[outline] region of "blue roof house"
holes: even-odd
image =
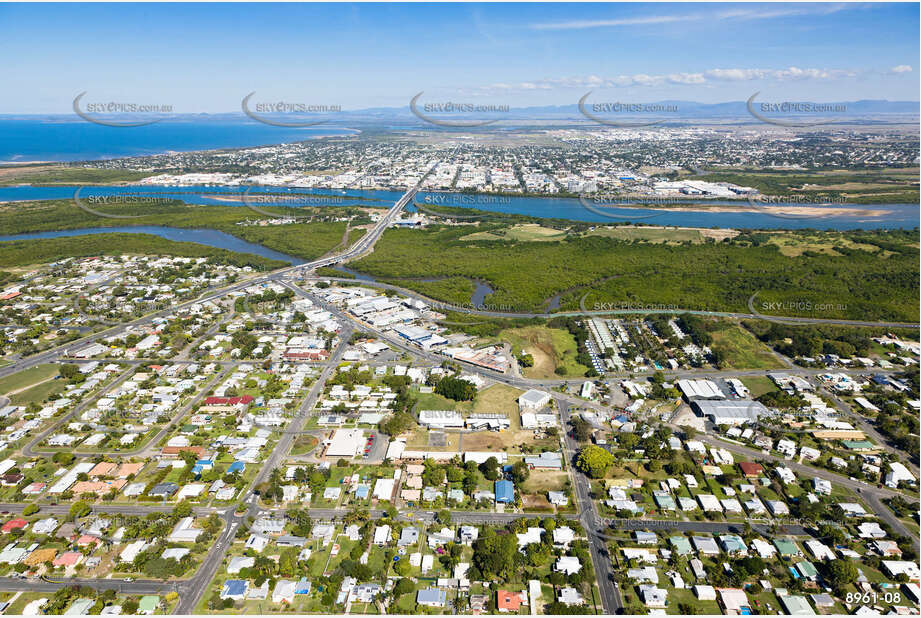
[[[506,480],[497,480],[494,487],[495,499],[496,503],[510,503],[514,501],[514,485],[512,481]]]

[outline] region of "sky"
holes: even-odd
[[[589,91],[631,102],[676,100],[712,103],[745,100],[758,90],[771,100],[847,101],[877,99],[918,101],[919,11],[918,3],[780,4],[751,3],[519,4],[162,4],[0,4],[0,83],[4,84],[0,113],[70,113],[76,95],[88,92],[84,100],[169,105],[177,113],[237,112],[243,97],[257,91],[256,100],[294,102],[307,105],[338,105],[346,109],[406,106],[415,94],[457,102],[488,103],[518,107],[572,104]]]

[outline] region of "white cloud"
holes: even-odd
[[[905,73],[909,73],[913,71],[912,67],[909,65],[899,65],[890,69],[890,73],[898,74]]]
[[[681,85],[697,85],[718,82],[783,81],[827,80],[857,77],[857,71],[846,69],[829,69],[789,67],[782,69],[747,68],[716,68],[694,73],[684,72],[661,75],[639,74],[604,77],[596,75],[553,78],[513,83],[504,82],[496,83],[476,89],[481,94],[503,92],[567,89],[582,89],[586,90],[617,87],[652,87],[672,84]]]
[[[818,15],[828,15],[844,10],[863,7],[865,5],[851,4],[827,4],[817,6],[781,8],[741,8],[712,13],[703,13],[683,15],[654,15],[613,19],[579,20],[530,24],[530,28],[536,30],[564,30],[606,28],[629,26],[656,25],[670,23],[706,20],[711,21],[775,19],[786,17]]]
[[[582,20],[563,22],[536,24],[531,24],[529,28],[537,30],[558,30],[581,29],[643,25],[651,25],[684,21],[691,19],[698,19],[701,17],[673,16],[647,16],[649,17],[630,18],[603,20]]]

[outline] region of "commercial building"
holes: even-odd
[[[757,401],[735,400],[722,400],[718,401],[704,400],[695,400],[690,403],[697,414],[708,419],[715,424],[740,425],[756,421],[760,418],[769,414],[769,410],[764,405]]]
[[[357,455],[363,449],[365,442],[364,431],[359,429],[337,429],[334,434],[326,451],[326,457],[338,457],[351,458]]]

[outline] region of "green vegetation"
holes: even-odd
[[[446,376],[438,381],[435,387],[435,392],[444,397],[457,401],[471,401],[476,397],[477,391],[476,386],[469,381],[451,376]]]
[[[210,247],[196,243],[170,241],[154,235],[129,233],[109,233],[82,236],[0,242],[0,267],[20,266],[53,262],[64,258],[130,254],[137,255],[166,255],[196,257],[207,257],[214,260],[242,267],[250,266],[258,270],[270,270],[282,267],[288,263],[249,254],[239,253]]]
[[[718,367],[722,369],[774,369],[784,367],[783,363],[771,353],[770,349],[760,342],[749,332],[735,324],[723,323],[724,328],[712,332],[713,342],[711,348]]]
[[[97,184],[127,182],[136,181],[151,175],[149,172],[107,169],[70,167],[45,165],[32,165],[4,169],[0,175],[0,185],[13,185],[27,183],[35,185],[68,184]]]
[[[761,341],[773,347],[779,352],[790,357],[806,356],[815,358],[824,354],[833,354],[846,357],[878,355],[879,347],[871,338],[891,332],[913,340],[918,333],[909,329],[875,328],[834,325],[794,325],[762,320],[743,320],[742,325],[750,331]]]
[[[778,390],[776,386],[772,380],[765,376],[750,376],[739,378],[749,390],[752,397],[756,398],[762,395]]]
[[[695,310],[749,312],[748,301],[756,293],[758,303],[777,303],[788,303],[782,314],[816,316],[814,310],[803,309],[804,301],[823,308],[822,318],[911,321],[918,319],[918,289],[917,232],[896,230],[842,232],[837,237],[872,246],[873,250],[839,248],[840,255],[827,255],[806,251],[797,257],[786,256],[776,247],[752,233],[701,244],[666,245],[596,237],[571,237],[559,242],[469,241],[467,227],[436,227],[425,230],[387,230],[373,253],[351,264],[353,268],[407,288],[421,289],[414,277],[464,277],[487,281],[494,290],[489,303],[513,311],[540,311],[551,297],[561,293],[561,310],[577,310],[581,300],[589,311],[649,305]]]
[[[608,468],[615,463],[615,458],[610,452],[599,446],[593,445],[589,445],[580,450],[576,459],[576,466],[583,472],[593,478],[602,478],[605,474]]]
[[[461,238],[461,240],[473,241],[482,240],[506,240],[532,242],[562,240],[566,235],[566,231],[543,226],[536,223],[526,223],[512,226],[507,228],[499,228],[488,231],[474,233]]]
[[[499,338],[512,344],[515,354],[520,357],[528,357],[523,364],[523,374],[527,377],[537,379],[552,378],[560,376],[577,377],[586,375],[590,365],[581,364],[586,359],[580,355],[576,339],[565,328],[566,324],[558,322],[547,326],[529,326],[504,330],[499,334]]]
[[[93,204],[89,207],[97,211],[129,218],[114,218],[97,216],[80,208],[71,200],[51,200],[47,201],[9,203],[0,205],[0,228],[10,235],[42,231],[81,229],[92,227],[115,227],[149,225],[161,225],[178,228],[215,229],[254,243],[307,260],[314,259],[344,245],[346,223],[341,221],[321,220],[353,215],[359,223],[368,219],[360,209],[353,207],[319,207],[298,209],[298,214],[316,214],[317,220],[296,224],[264,226],[238,224],[244,222],[268,218],[244,207],[194,205],[175,200],[162,202],[129,202],[114,204]],[[351,244],[365,233],[363,229],[350,229],[346,243]],[[267,212],[284,213],[292,210],[284,207],[259,207]]]
[[[42,364],[13,374],[4,378],[0,378],[0,394],[6,394],[11,392],[25,389],[39,383],[53,378],[58,375],[59,371],[58,366],[53,364]]]

